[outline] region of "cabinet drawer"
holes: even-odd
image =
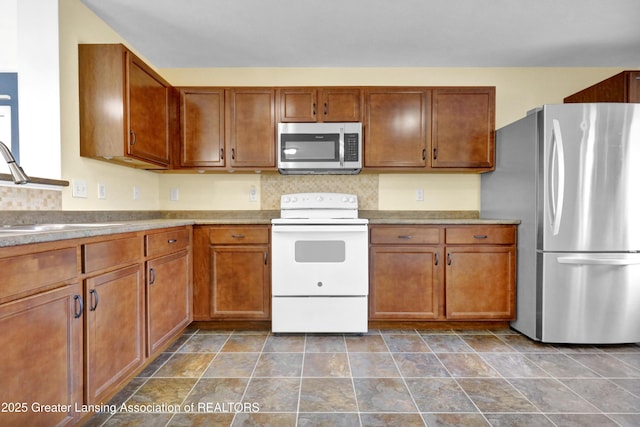
[[[470,227],[446,227],[446,244],[514,244],[516,239],[516,229],[512,226],[474,226]]]
[[[59,283],[72,283],[76,278],[78,272],[76,247],[55,250],[0,259],[0,270],[3,276],[0,288],[0,301],[15,295],[24,295],[35,290]]]
[[[157,233],[145,235],[145,249],[147,257],[154,257],[159,255],[171,253],[179,251],[188,247],[189,243],[189,229],[178,229]]]
[[[222,227],[220,228],[212,228],[209,235],[211,244],[269,244],[269,227]]]
[[[412,226],[408,227],[394,226],[375,226],[371,228],[371,244],[440,244],[440,239],[441,229],[437,227],[420,227]]]
[[[89,273],[103,269],[135,263],[139,261],[142,254],[141,241],[139,237],[124,238],[82,245],[83,265],[83,273]]]

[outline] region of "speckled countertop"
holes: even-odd
[[[3,225],[28,224],[79,224],[72,229],[64,229],[52,231],[0,231],[0,247],[4,247],[68,239],[72,239],[187,225],[262,224],[270,224],[271,219],[279,217],[279,211],[267,211],[142,211],[61,211],[47,212],[25,211],[4,211],[0,220],[0,230]],[[371,224],[520,224],[518,219],[481,219],[476,211],[370,211],[364,210],[359,212],[360,217],[369,219]],[[86,227],[79,225],[84,223]]]

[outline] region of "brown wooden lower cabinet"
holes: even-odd
[[[189,260],[189,254],[188,250],[184,250],[147,261],[147,290],[146,294],[148,311],[147,316],[147,355],[151,356],[191,322],[191,300]]]
[[[80,284],[74,284],[0,305],[0,378],[0,400],[3,406],[0,416],[0,424],[4,426],[59,426],[75,424],[78,420],[74,405],[82,405],[83,348],[82,288]],[[59,411],[45,410],[37,411],[41,405],[54,405]]]
[[[371,225],[370,230],[370,320],[408,320],[473,321],[513,320],[515,313],[516,225],[508,225],[456,226],[410,225]]]
[[[87,318],[85,338],[86,360],[85,385],[85,399],[88,404],[104,403],[106,398],[111,395],[117,386],[132,374],[141,366],[145,359],[144,344],[144,284],[142,276],[142,268],[139,263],[90,278],[85,281],[85,309]]]
[[[196,227],[194,231],[194,320],[269,320],[271,301],[271,270],[269,249],[270,229],[269,225],[243,225],[241,226],[218,226]]]
[[[372,247],[370,251],[370,277],[371,291],[369,296],[370,302],[370,319],[378,320],[389,319],[414,320],[435,319],[439,318],[440,313],[442,277],[442,270],[437,264],[439,256],[439,248],[430,246],[396,246],[383,245]]]

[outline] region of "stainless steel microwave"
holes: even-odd
[[[362,123],[278,123],[278,169],[283,174],[358,174],[362,167]]]

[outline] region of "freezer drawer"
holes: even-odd
[[[539,265],[542,269],[542,304],[541,311],[542,341],[560,343],[593,344],[633,343],[640,342],[640,274],[640,253],[617,254],[613,253],[541,253],[542,261]]]

